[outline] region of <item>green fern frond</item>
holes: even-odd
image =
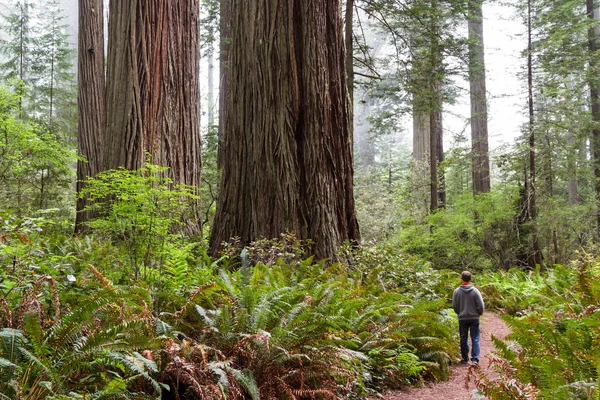
[[[243,371],[232,369],[231,371],[237,382],[245,389],[246,393],[250,396],[252,400],[260,400],[260,395],[258,387],[255,379],[251,371],[247,370]]]

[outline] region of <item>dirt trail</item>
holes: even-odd
[[[465,386],[465,378],[467,374],[468,366],[459,364],[451,368],[452,371],[450,381],[431,384],[426,384],[425,388],[409,388],[405,390],[393,391],[389,391],[385,393],[383,398],[387,400],[470,400],[472,391],[475,389],[473,384],[470,384],[468,390]],[[480,361],[481,368],[488,377],[493,378],[497,376],[492,370],[487,368],[488,362],[488,356],[494,349],[491,339],[491,335],[504,339],[510,332],[510,330],[501,318],[495,314],[489,312],[484,314],[481,320],[481,333],[480,344],[481,348]]]

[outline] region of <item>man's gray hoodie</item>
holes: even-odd
[[[468,285],[462,285],[454,291],[452,300],[453,308],[457,315],[459,320],[468,319],[477,319],[484,313],[484,303],[480,291],[470,284]]]

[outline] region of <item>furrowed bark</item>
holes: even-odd
[[[136,169],[143,167],[149,155],[151,163],[169,167],[169,176],[176,182],[200,187],[201,153],[199,118],[199,7],[198,0],[150,1],[139,0],[127,2],[111,1],[110,8],[108,62],[107,81],[108,119],[104,160],[106,169],[122,167]],[[191,233],[201,233],[201,222],[198,203],[196,205],[198,219],[189,222],[187,229]]]
[[[76,188],[79,193],[83,189],[85,180],[89,177],[93,177],[103,169],[103,143],[106,121],[106,110],[104,60],[104,43],[103,0],[79,0],[78,69],[78,149],[80,154],[85,157],[85,161],[81,160],[77,161],[77,181]],[[84,223],[94,216],[90,211],[82,211],[86,205],[86,197],[78,199],[76,207],[77,212],[76,217],[75,232],[85,231]]]
[[[294,233],[301,239],[312,239],[315,243],[313,250],[316,258],[334,258],[339,245],[346,240],[358,241],[360,236],[354,206],[352,177],[353,173],[344,42],[339,0],[312,0],[279,2],[275,0],[232,0],[231,5],[231,36],[228,57],[228,80],[238,84],[228,86],[224,137],[222,142],[223,166],[220,195],[211,237],[211,252],[218,252],[222,243],[237,235],[244,244],[259,238],[275,238],[286,231]]]

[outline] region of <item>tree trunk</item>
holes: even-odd
[[[433,212],[439,208],[439,197],[438,162],[437,158],[439,151],[438,152],[439,141],[438,128],[439,126],[438,113],[434,113],[432,108],[429,114],[430,120],[429,127],[430,125],[430,149],[429,153],[430,157],[429,169],[430,173],[430,211]],[[434,106],[433,101],[431,106]]]
[[[215,91],[214,86],[214,43],[208,43],[208,48],[206,54],[208,64],[207,73],[207,81],[208,85],[207,90],[207,122],[209,131],[214,126],[215,120],[214,113],[215,109],[214,94]]]
[[[569,205],[573,206],[579,203],[579,198],[577,176],[577,149],[575,145],[575,134],[571,131],[567,131],[567,157],[568,191],[568,195]]]
[[[294,233],[301,239],[312,239],[315,244],[312,250],[317,258],[334,258],[339,245],[346,240],[359,241],[359,232],[353,197],[353,172],[343,31],[340,0],[310,0],[282,2],[274,0],[231,0],[231,38],[228,56],[228,79],[237,83],[228,87],[224,136],[222,141],[223,165],[220,194],[211,236],[211,252],[218,253],[222,243],[236,236],[245,244],[259,238],[275,238],[286,231]]]
[[[85,157],[86,161],[78,160],[77,165],[77,181],[76,188],[78,192],[83,188],[85,179],[93,177],[102,170],[103,146],[103,140],[106,121],[104,55],[103,0],[79,0],[78,71],[78,152]],[[77,208],[75,231],[79,232],[84,230],[83,223],[92,217],[92,213],[82,211],[86,205],[86,198],[80,198],[77,202]]]
[[[436,146],[437,152],[437,159],[438,169],[437,173],[438,177],[438,207],[443,209],[446,205],[445,173],[443,166],[444,157],[443,136],[443,122],[442,117],[443,113],[442,109],[443,105],[443,97],[441,85],[439,85],[434,93],[436,97],[436,106],[437,108],[432,111],[432,124],[431,129],[437,137],[437,142]]]
[[[542,256],[538,236],[536,219],[537,215],[536,202],[536,186],[535,182],[536,176],[535,153],[535,136],[533,92],[533,62],[532,55],[533,51],[532,36],[532,19],[531,0],[528,0],[528,54],[527,58],[528,84],[528,99],[529,121],[529,181],[528,185],[529,189],[528,199],[529,211],[529,217],[531,222],[532,242],[532,252],[529,263],[530,267],[534,269],[536,265],[542,265]]]
[[[414,161],[420,163],[424,162],[428,163],[430,150],[430,113],[425,110],[421,109],[416,105],[419,101],[415,99],[421,95],[417,94],[414,94],[413,107],[413,157]]]
[[[597,51],[598,49],[598,35],[596,27],[597,22],[597,16],[595,15],[594,0],[586,0],[586,10],[588,18],[595,23],[588,30],[588,48],[590,55],[590,70],[592,71],[589,81],[591,102],[592,130],[591,141],[593,149],[593,159],[595,182],[596,204],[597,221],[596,240],[600,240],[600,77],[597,72],[599,67]]]
[[[430,166],[431,188],[431,203],[430,208],[432,212],[439,208],[444,208],[446,201],[444,173],[441,167],[441,163],[444,158],[443,145],[443,125],[442,121],[443,95],[442,91],[443,79],[442,50],[439,41],[440,29],[437,21],[434,16],[431,22],[429,53],[431,74],[429,78],[429,91],[428,95],[430,100],[429,108],[430,116]],[[438,6],[437,0],[431,0],[431,9],[436,10]]]
[[[354,123],[353,119],[354,113],[354,100],[353,96],[354,90],[354,76],[353,53],[353,20],[354,0],[346,0],[345,19],[345,36],[346,58],[347,91],[348,91],[349,104],[348,108],[349,112],[349,133],[350,131],[349,139],[351,144],[353,144],[353,130]]]
[[[136,169],[144,166],[148,154],[152,163],[169,167],[169,175],[176,182],[200,187],[201,151],[199,120],[199,0],[149,0],[129,2],[110,1],[109,37],[107,82],[107,100],[108,119],[104,160],[106,169],[123,168]],[[193,233],[200,233],[201,219],[188,224],[188,230]]]
[[[488,146],[488,133],[486,87],[483,33],[482,0],[469,0],[469,19],[468,23],[469,41],[469,65],[470,85],[471,119],[472,164],[473,195],[490,191],[490,172]]]
[[[418,212],[423,218],[428,215],[431,203],[430,182],[431,182],[430,169],[430,114],[424,106],[426,99],[420,91],[417,89],[413,95],[413,140],[412,193]]]
[[[219,116],[218,139],[218,166],[223,167],[223,153],[222,149],[226,126],[227,101],[228,81],[229,51],[231,22],[231,0],[220,0],[220,24],[219,28],[220,46],[220,60],[219,65],[220,71],[219,100]]]

